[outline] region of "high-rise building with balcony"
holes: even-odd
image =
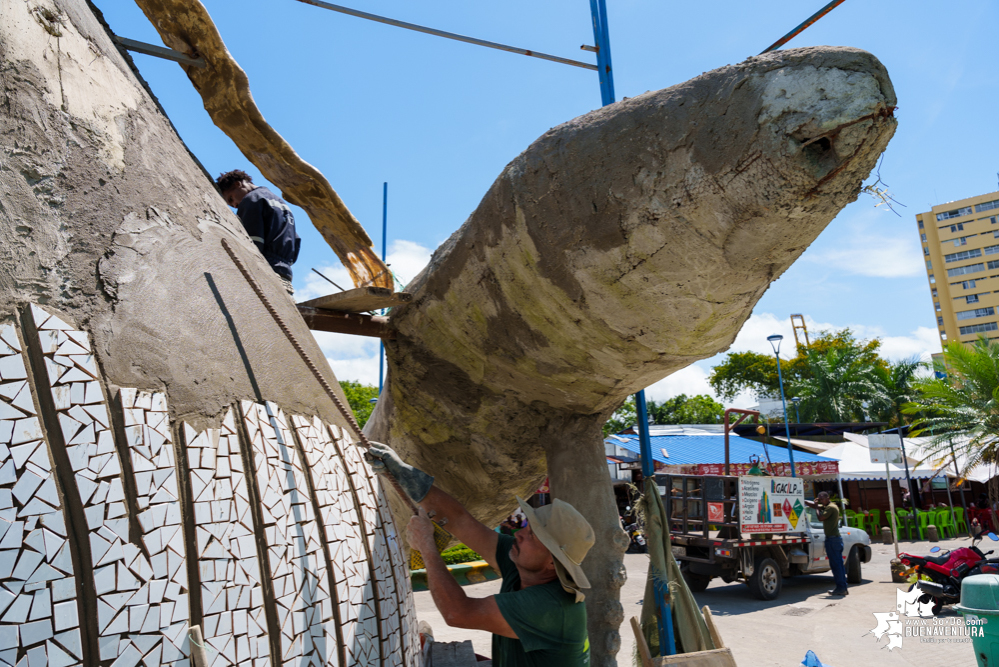
[[[936,206],[916,216],[938,330],[942,341],[974,342],[980,335],[999,339],[999,220],[999,191],[985,194]]]

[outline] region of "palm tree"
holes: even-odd
[[[805,378],[792,384],[792,394],[801,398],[801,410],[808,420],[823,422],[840,422],[862,417],[864,410],[863,404],[868,401],[875,403],[885,401],[885,394],[878,380],[875,369],[861,357],[860,351],[855,349],[831,349],[823,353],[810,349],[807,354],[807,367],[809,372]]]
[[[872,417],[877,421],[884,421],[897,426],[903,425],[904,421],[902,411],[904,405],[911,402],[916,393],[915,382],[917,378],[916,374],[924,365],[917,356],[889,363],[886,368],[875,367],[874,372],[882,390],[883,396],[872,402],[871,408]]]
[[[929,454],[949,454],[950,437],[956,434],[968,436],[964,448],[967,458],[962,474],[981,463],[999,463],[999,344],[989,340],[983,336],[971,346],[953,340],[944,347],[943,361],[935,364],[935,377],[916,381],[916,393],[912,401],[902,408],[904,414],[918,416],[913,424],[919,429],[912,432],[914,436],[928,430],[935,434],[928,447]]]

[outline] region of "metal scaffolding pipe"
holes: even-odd
[[[344,14],[389,25],[458,41],[546,60],[591,70],[599,70],[596,65],[573,60],[539,52],[497,43],[422,26],[348,8],[319,0],[295,0],[302,3]]]
[[[845,0],[833,0],[827,4],[783,37],[763,51],[759,55],[767,53],[777,49],[808,28],[843,2]]]

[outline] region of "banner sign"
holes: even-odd
[[[656,470],[662,474],[709,475],[724,475],[724,464],[681,464],[665,466],[663,470]],[[798,476],[838,475],[838,461],[834,460],[815,462],[797,462],[794,467]],[[775,476],[791,476],[789,463],[775,463],[771,465],[761,462],[760,469],[766,472],[772,471]],[[753,464],[745,463],[731,463],[730,468],[730,475],[739,476],[747,475]]]
[[[869,451],[871,463],[885,463],[902,464],[902,459],[901,442],[897,435],[889,434],[874,434],[868,436]]]
[[[804,483],[800,478],[778,477],[744,476],[739,478],[739,512],[740,532],[745,533],[777,533],[800,532],[805,530],[804,511]]]

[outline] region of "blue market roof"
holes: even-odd
[[[724,463],[724,436],[720,434],[708,434],[704,435],[650,435],[653,460],[666,464],[717,464]],[[763,443],[734,435],[730,435],[730,463],[748,463],[751,455],[759,456],[762,461],[768,461]],[[608,437],[607,442],[636,453],[640,453],[639,439],[637,435],[616,435]],[[769,460],[775,463],[789,461],[786,445],[769,444],[767,448],[769,452]],[[829,461],[830,459],[799,450],[794,450],[795,462],[814,462]],[[664,448],[669,456],[662,454]]]

